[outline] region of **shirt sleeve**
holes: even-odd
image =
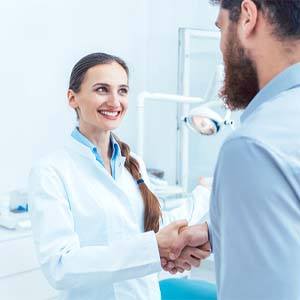
[[[244,300],[263,299],[267,300],[296,299],[300,294],[299,282],[296,282],[299,277],[300,260],[299,255],[300,243],[298,222],[293,217],[296,208],[294,200],[295,196],[285,162],[265,145],[248,138],[236,138],[225,143],[221,149],[215,174],[210,213],[211,224],[210,229],[213,239],[218,287],[218,297],[223,300]]]
[[[115,240],[105,245],[85,246],[81,246],[79,238],[75,230],[75,223],[72,214],[63,182],[54,168],[48,167],[40,166],[34,168],[31,172],[29,182],[30,197],[29,208],[32,223],[33,233],[36,245],[39,260],[43,271],[48,280],[54,288],[61,289],[68,289],[87,284],[103,285],[145,276],[157,272],[161,270],[158,248],[156,238],[154,232],[141,233],[126,239]]]

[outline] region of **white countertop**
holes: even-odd
[[[30,229],[25,230],[19,229],[12,230],[1,227],[0,228],[0,242],[4,242],[6,241],[18,239],[22,238],[31,237],[32,235],[32,233]]]

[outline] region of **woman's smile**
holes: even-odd
[[[100,116],[102,117],[109,120],[117,120],[121,114],[121,110],[106,110],[100,109],[102,110],[97,110],[98,114],[102,115]]]

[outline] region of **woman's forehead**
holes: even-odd
[[[101,82],[113,85],[126,85],[128,81],[128,77],[126,72],[123,67],[119,64],[115,62],[114,62],[107,64],[103,64],[94,66],[87,71],[85,75],[84,82],[93,84],[98,83],[102,83]]]

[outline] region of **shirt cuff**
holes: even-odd
[[[210,230],[211,226],[210,220],[209,218],[206,222],[208,227],[208,239],[210,243],[211,247],[211,253],[213,253],[213,241],[212,237],[211,228]]]

